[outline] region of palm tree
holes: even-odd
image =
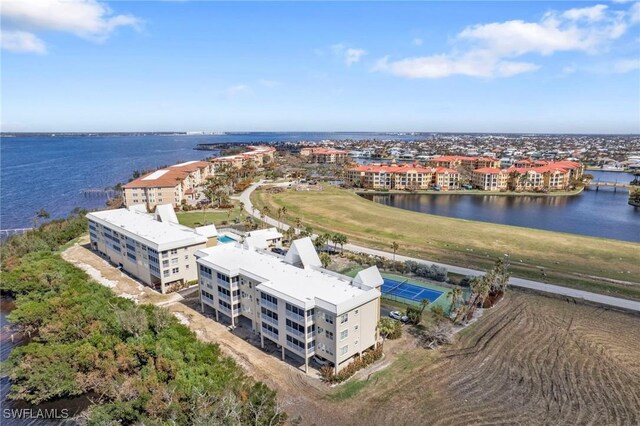
[[[40,208],[36,213],[34,219],[33,218],[34,228],[38,227],[38,226],[40,219],[46,219],[50,218],[50,214],[43,208]]]
[[[245,207],[245,206],[244,202],[239,202],[238,207],[238,208],[240,211],[241,214],[244,211]]]
[[[448,293],[447,297],[451,299],[451,303],[449,311],[449,315],[451,315],[462,295],[462,290],[459,288],[455,288],[450,292]]]
[[[320,254],[320,260],[323,267],[324,268],[326,269],[331,263],[331,258],[329,254],[325,252],[324,252]]]
[[[302,228],[302,221],[299,217],[295,219],[295,224],[296,230],[301,230]]]
[[[391,247],[393,251],[393,260],[395,263],[395,259],[396,253],[399,247],[399,245],[395,240],[393,243],[392,241]]]
[[[347,245],[348,239],[348,238],[346,235],[338,233],[339,234],[334,234],[333,239],[333,241],[341,246],[341,253],[343,252],[343,248],[346,243]]]
[[[314,241],[314,245],[316,249],[316,250],[320,250],[328,241],[328,235],[330,234],[323,234],[317,236]]]
[[[421,307],[420,315],[422,316],[423,313],[427,306],[431,303],[430,300],[426,299],[423,299],[420,301]]]

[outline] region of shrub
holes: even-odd
[[[389,318],[382,318],[379,322],[378,326],[380,334],[384,337],[388,339],[393,340],[400,338],[402,334],[402,328],[400,322]]]
[[[383,354],[383,346],[379,345],[377,348],[366,351],[360,356],[356,355],[350,363],[336,374],[333,374],[333,368],[329,366],[325,366],[320,369],[322,380],[328,383],[339,383],[346,380],[355,374],[359,370],[368,366],[381,358]]]

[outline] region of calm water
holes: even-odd
[[[605,189],[584,191],[580,195],[569,197],[544,197],[481,195],[450,195],[410,194],[362,195],[366,198],[382,204],[414,211],[450,217],[534,228],[630,241],[640,242],[640,209],[627,205],[628,191],[619,189],[616,193],[609,188]],[[594,176],[594,180],[609,181],[629,181],[633,178],[629,174],[610,172],[590,172]]]
[[[65,217],[76,207],[91,209],[103,207],[106,201],[104,197],[85,198],[81,193],[83,189],[112,187],[119,182],[127,182],[134,170],[148,169],[183,161],[198,160],[215,154],[207,151],[197,151],[193,149],[198,143],[235,142],[255,142],[342,139],[415,139],[415,137],[372,133],[247,133],[206,136],[48,136],[3,138],[0,142],[0,177],[2,187],[0,197],[0,229],[8,229],[32,226],[34,213],[41,208],[45,208],[53,218]]]

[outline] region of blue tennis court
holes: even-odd
[[[388,278],[384,278],[381,290],[384,295],[389,295],[409,300],[418,302],[424,299],[428,299],[432,303],[436,301],[444,292],[439,291],[414,285],[404,281],[400,281]]]

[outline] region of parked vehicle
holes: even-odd
[[[286,255],[287,251],[281,248],[273,248],[272,247],[271,252],[281,255]]]
[[[409,319],[406,315],[402,315],[399,311],[392,311],[389,313],[389,317],[390,317],[393,319],[401,321],[401,322],[405,323],[409,321]]]
[[[320,366],[325,366],[330,364],[330,361],[328,361],[316,355],[314,355],[311,360]]]
[[[441,189],[442,188],[438,185],[434,185],[433,184],[432,189],[436,191],[440,191]]]

